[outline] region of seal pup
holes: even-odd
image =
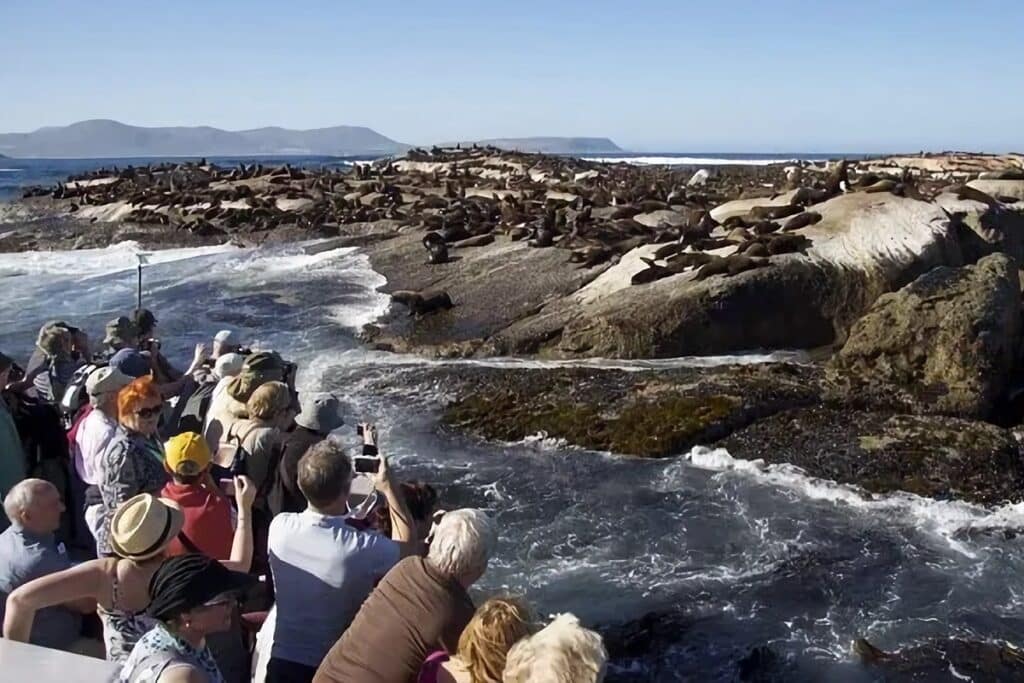
[[[433,264],[442,264],[448,262],[448,251],[447,244],[442,235],[437,232],[430,232],[423,236],[422,242],[428,253],[428,263]]]

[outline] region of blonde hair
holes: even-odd
[[[528,605],[522,599],[510,597],[490,599],[478,608],[473,617],[462,633],[458,643],[457,654],[469,672],[472,683],[500,683],[505,666],[507,653],[516,642],[536,631],[533,615]]]
[[[573,614],[563,614],[558,616],[546,627],[533,635],[522,639],[509,651],[503,677],[503,683],[560,683],[567,680],[576,683],[601,683],[605,675],[607,655],[600,635],[581,626]]]
[[[282,382],[272,381],[261,385],[253,391],[245,405],[249,418],[267,420],[272,419],[288,408],[291,403],[291,395],[288,386]]]

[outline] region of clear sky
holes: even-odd
[[[457,139],[543,135],[604,135],[636,151],[915,151],[919,149],[1024,150],[1024,0],[686,1],[515,0],[510,2],[247,0],[86,1],[0,0],[0,132],[20,132],[92,118],[111,118],[135,125],[211,125],[235,130],[270,125],[305,129],[342,124],[365,125],[399,141],[420,144]]]

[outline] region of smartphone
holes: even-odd
[[[228,496],[235,496],[235,485],[233,479],[219,479],[219,485],[223,492]]]
[[[380,458],[372,456],[355,456],[353,459],[353,468],[356,473],[378,473],[380,466]]]

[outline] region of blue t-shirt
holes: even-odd
[[[276,621],[272,657],[316,667],[349,625],[375,585],[399,560],[400,550],[397,543],[375,532],[358,531],[347,524],[342,516],[324,516],[308,508],[302,513],[279,513],[270,524],[268,543],[270,564],[275,585]]]
[[[56,542],[52,534],[37,535],[13,525],[0,534],[0,622],[4,618],[7,596],[16,589],[34,579],[70,568],[71,564],[63,545]],[[30,637],[31,644],[55,649],[68,650],[80,635],[82,618],[80,614],[62,606],[54,606],[41,609],[36,612]]]

